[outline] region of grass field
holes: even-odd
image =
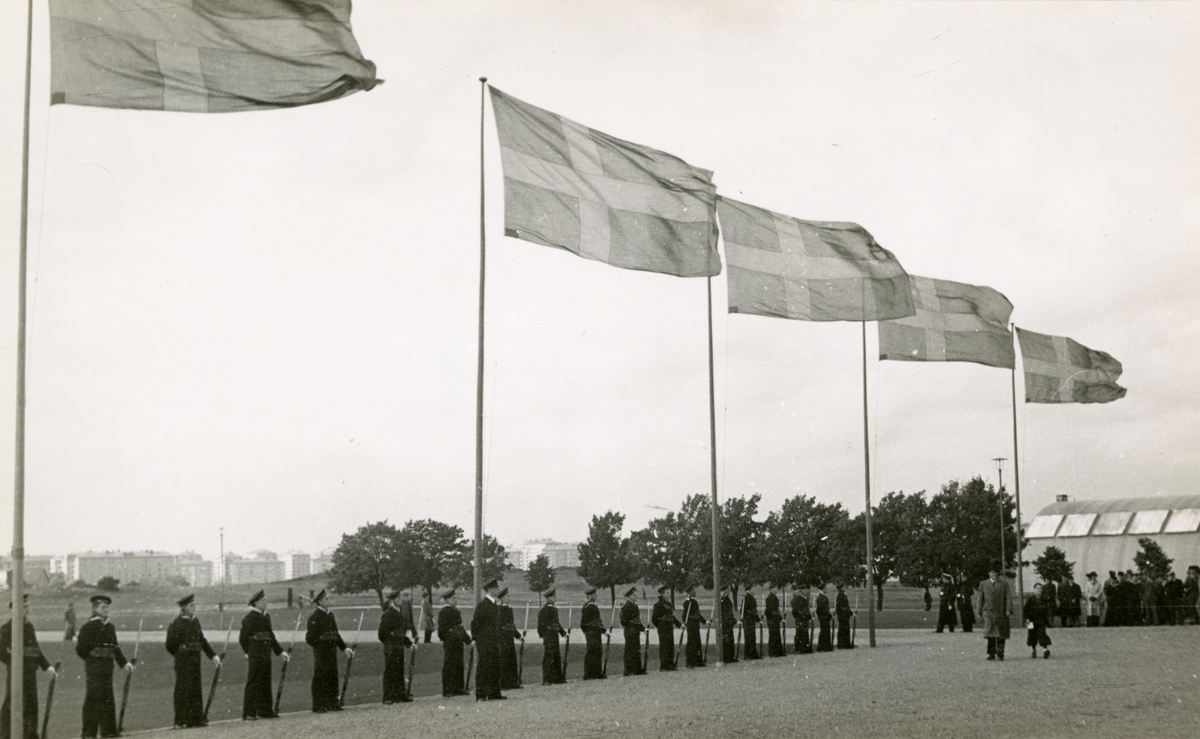
[[[765,737],[814,736],[925,737],[1194,737],[1200,734],[1200,627],[1146,627],[1097,629],[1051,629],[1053,658],[1031,660],[1021,638],[1010,641],[1007,662],[984,662],[984,640],[977,634],[933,634],[914,630],[880,631],[878,648],[797,656],[658,675],[653,657],[649,676],[583,683],[576,680],[580,666],[573,647],[571,682],[560,686],[540,686],[537,650],[526,651],[526,688],[508,692],[509,701],[485,704],[466,698],[442,699],[438,693],[439,648],[421,649],[414,704],[379,705],[379,653],[366,650],[351,689],[357,706],[340,714],[316,715],[306,712],[308,667],[302,651],[284,702],[284,711],[297,711],[276,722],[228,721],[195,733],[212,739],[316,739],[333,733],[349,736],[500,737],[519,736],[523,739],[606,736],[655,737]],[[165,659],[145,664],[158,678],[139,672],[127,729],[136,730],[169,724],[170,680],[164,679]],[[51,737],[74,736],[79,728],[78,688],[56,708]],[[245,665],[234,659],[227,684],[217,700],[221,718],[234,712]],[[619,654],[615,649],[610,672],[619,672]]]

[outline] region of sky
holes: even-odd
[[[323,551],[366,522],[432,518],[473,530],[479,265],[481,75],[510,95],[625,140],[665,150],[713,173],[719,193],[802,219],[860,222],[912,274],[994,287],[1012,300],[1016,326],[1071,338],[1122,361],[1127,398],[1105,405],[1027,405],[1018,397],[1015,448],[1011,372],[969,363],[878,362],[875,325],[866,326],[871,493],[937,491],[950,480],[997,480],[997,456],[1010,490],[1018,456],[1023,519],[1065,494],[1080,500],[1196,493],[1200,469],[1196,361],[1200,338],[1200,135],[1200,5],[1193,3],[975,3],[358,1],[351,16],[357,41],[386,84],[338,101],[288,110],[214,115],[50,106],[46,3],[35,2],[30,162],[26,552],[31,555],[117,549],[195,550],[213,558],[224,550]],[[630,531],[710,488],[707,281],[620,270],[503,235],[503,182],[490,104],[483,126],[487,251],[484,441],[485,531],[509,546],[534,538],[582,541],[592,515],[620,510]],[[800,493],[859,512],[865,507],[862,324],[805,322],[728,314],[724,274],[711,280],[719,498],[761,494],[764,514]],[[17,269],[24,44],[24,4],[4,3],[0,26],[0,388],[0,481],[13,479]],[[0,506],[0,550],[11,548],[12,506]]]

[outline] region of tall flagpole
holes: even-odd
[[[15,427],[14,489],[13,500],[12,584],[11,589],[13,611],[10,670],[9,676],[11,731],[10,736],[24,736],[24,620],[26,611],[24,601],[24,485],[26,381],[26,330],[28,191],[32,29],[33,2],[28,1],[22,154],[21,207],[19,234],[18,322]]]
[[[1016,365],[1015,360],[1012,372],[1013,449],[1016,524],[1017,544],[1017,578],[1018,584],[1017,617],[1019,623],[1023,623],[1023,607],[1024,599],[1023,576],[1022,539],[1020,504],[1020,487],[1017,414],[1016,375]],[[1010,325],[1010,329],[1016,339],[1015,326]]]
[[[484,393],[484,324],[486,251],[484,161],[484,121],[485,115],[486,77],[481,77],[480,156],[480,262],[477,385],[476,443],[476,465],[473,588],[476,600],[481,599],[483,580],[483,512],[483,415]]]
[[[707,280],[708,312],[708,334],[710,391],[709,395],[710,405],[710,446],[711,468],[711,508],[714,597],[717,601],[717,606],[714,610],[714,619],[720,645],[716,665],[723,666],[723,618],[720,603],[721,591],[720,574],[720,512],[718,504],[717,463],[715,413],[715,390],[711,275]]]
[[[873,648],[876,644],[875,621],[875,594],[873,582],[873,547],[869,444],[868,410],[866,321],[862,321],[863,400],[864,420],[863,426],[864,436],[865,499],[866,569],[866,583],[869,599],[868,617],[869,639],[869,646]]]

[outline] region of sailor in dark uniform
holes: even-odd
[[[955,607],[956,603],[956,592],[950,575],[944,573],[940,584],[938,606],[938,621],[934,633],[942,633],[947,626],[952,634],[957,624],[957,619]]]
[[[816,615],[819,627],[819,633],[816,651],[821,652],[833,651],[831,627],[832,619],[829,604],[829,600],[824,591],[825,584],[821,584],[819,588],[816,600]]]
[[[768,657],[775,657],[786,656],[786,651],[782,640],[781,625],[784,618],[780,605],[780,599],[771,586],[765,599],[764,606],[764,612],[768,634]]]
[[[676,669],[674,629],[683,625],[675,616],[673,606],[666,596],[669,586],[664,585],[658,589],[659,599],[652,609],[651,622],[656,628],[660,652],[660,671],[671,671]]]
[[[737,624],[736,612],[729,585],[725,584],[721,588],[722,640],[722,654],[724,663],[736,663],[738,660],[736,656],[735,628]]]
[[[542,594],[546,602],[539,611],[537,625],[538,634],[543,643],[543,656],[542,667],[543,685],[566,683],[563,674],[559,641],[560,637],[566,636],[566,632],[561,625],[556,604],[556,589],[551,589]]]
[[[194,594],[190,594],[176,602],[180,609],[180,615],[174,619],[168,627],[165,646],[174,659],[175,680],[174,699],[174,727],[179,728],[206,726],[208,721],[204,718],[203,691],[201,676],[201,653],[207,656],[215,666],[220,664],[220,658],[214,651],[205,637],[201,626],[195,615]]]
[[[239,634],[239,644],[249,660],[243,704],[243,720],[278,717],[274,711],[271,686],[272,678],[272,655],[279,655],[286,663],[290,658],[290,654],[284,651],[275,637],[270,617],[267,613],[268,603],[264,593],[261,589],[247,602],[251,609],[243,618]]]
[[[110,596],[99,594],[91,597],[92,617],[80,628],[76,644],[76,652],[85,662],[86,690],[82,711],[82,738],[87,739],[98,736],[111,737],[117,736],[116,709],[113,687],[113,663],[132,672],[134,667],[132,662],[127,661],[118,643],[115,626],[108,621],[109,608],[112,602]]]
[[[580,627],[585,637],[586,647],[584,662],[584,680],[601,679],[605,677],[602,670],[602,651],[601,638],[607,631],[603,624],[601,612],[595,602],[597,589],[590,586],[585,592],[585,604],[581,612],[581,620]]]
[[[515,629],[515,617],[512,609],[506,600],[509,590],[506,586],[497,593],[500,622],[500,684],[502,690],[522,688],[519,673],[517,651],[514,640],[521,638],[521,632]]]
[[[311,684],[312,711],[318,713],[341,710],[338,687],[338,650],[346,651],[349,657],[353,655],[353,649],[347,646],[340,634],[335,618],[325,602],[327,591],[323,589],[312,599],[316,609],[308,619],[305,640],[313,649],[313,674]]]
[[[641,650],[641,634],[646,630],[641,620],[641,612],[636,600],[637,589],[635,585],[625,592],[625,601],[620,610],[620,623],[623,629],[624,642],[624,676],[630,676],[647,674],[642,665]]]
[[[687,596],[683,606],[683,620],[686,631],[685,663],[688,668],[705,666],[703,651],[703,641],[700,634],[700,625],[707,622],[695,597],[697,588],[693,585],[686,589]]]
[[[745,646],[745,660],[757,660],[762,658],[758,650],[757,630],[760,619],[757,602],[751,591],[752,585],[748,583],[745,587],[745,593],[742,604],[742,616]]]
[[[40,648],[34,627],[29,621],[26,609],[24,624],[23,682],[22,693],[24,697],[23,706],[24,739],[38,739],[38,697],[37,672],[39,668],[55,675],[55,669],[49,662]],[[0,627],[0,660],[5,664],[7,681],[5,698],[0,713],[0,738],[9,739],[11,728],[11,671],[12,619]],[[23,601],[29,601],[27,595]]]
[[[835,602],[835,612],[838,623],[837,644],[837,649],[849,649],[854,648],[851,635],[851,620],[853,613],[844,590],[844,584],[840,583],[837,586],[837,592]]]
[[[794,647],[796,654],[810,654],[814,651],[811,639],[811,633],[812,615],[810,607],[810,592],[807,587],[794,593],[790,604],[796,631],[794,639]]]
[[[385,665],[383,675],[383,704],[388,705],[398,702],[410,702],[411,698],[407,692],[405,678],[405,648],[412,646],[415,650],[415,644],[405,632],[409,630],[402,613],[396,601],[400,593],[391,589],[385,595],[388,606],[381,616],[377,636],[383,647]]]
[[[470,644],[472,640],[463,627],[461,615],[457,608],[457,600],[456,591],[452,588],[443,591],[442,598],[445,604],[439,612],[437,620],[437,632],[439,640],[443,643],[444,660],[442,674],[443,696],[448,697],[466,695],[463,659],[464,647]]]
[[[476,605],[471,624],[471,632],[476,642],[477,656],[476,679],[476,700],[501,700],[505,699],[501,692],[499,677],[500,642],[500,619],[497,597],[499,586],[495,578],[483,585],[484,596]]]

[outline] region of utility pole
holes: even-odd
[[[225,596],[226,566],[224,551],[224,530],[222,526],[220,529],[220,561],[221,597],[219,607],[220,618],[223,624],[223,615]]]

